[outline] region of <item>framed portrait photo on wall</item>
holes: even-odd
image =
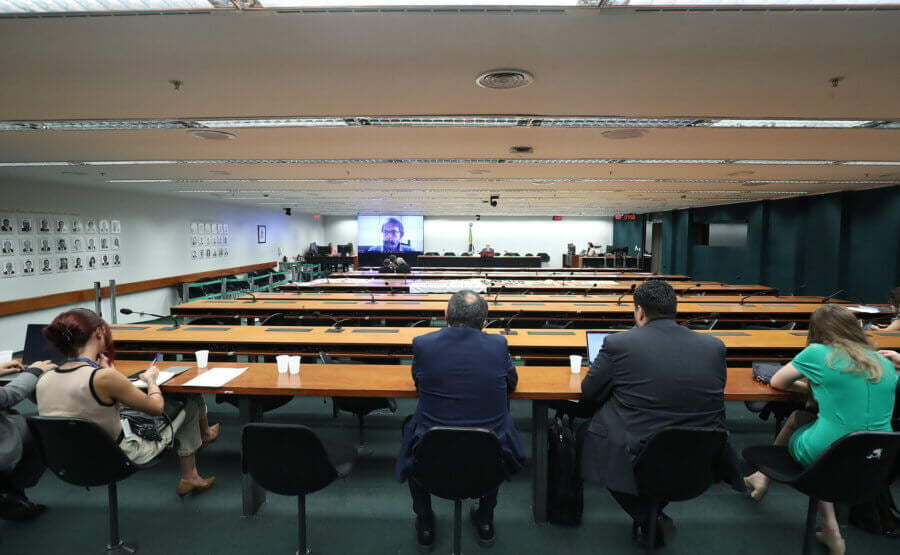
[[[257,243],[267,243],[267,230],[265,225],[257,225]]]

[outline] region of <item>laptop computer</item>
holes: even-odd
[[[589,330],[585,332],[586,338],[589,365],[592,365],[597,355],[603,346],[606,338],[610,335],[617,332],[603,331],[597,331]]]
[[[46,324],[28,324],[23,352],[22,360],[23,366],[27,366],[37,361],[50,360],[56,364],[60,364],[65,361],[67,357],[61,352],[49,343],[43,333]]]

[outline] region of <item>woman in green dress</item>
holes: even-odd
[[[787,446],[792,457],[803,466],[809,465],[830,445],[844,435],[857,431],[890,431],[898,377],[893,364],[875,350],[862,330],[856,317],[844,307],[836,304],[824,304],[811,315],[807,347],[773,376],[770,384],[776,389],[811,393],[819,411],[799,410],[791,414],[775,441],[775,445]],[[834,512],[833,504],[820,501],[818,506],[823,528],[816,535],[818,541],[828,547],[830,555],[843,555],[845,547]],[[754,500],[759,501],[766,495],[770,479],[760,471],[744,478]]]

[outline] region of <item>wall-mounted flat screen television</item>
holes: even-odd
[[[368,216],[358,216],[358,253],[393,253],[414,252],[421,253],[424,249],[424,216],[408,216],[370,215]]]

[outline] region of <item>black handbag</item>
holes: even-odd
[[[774,375],[783,365],[773,362],[752,362],[752,370],[754,378],[759,382],[768,385]]]
[[[184,406],[184,402],[179,399],[166,399],[163,414],[156,416],[152,416],[137,410],[125,407],[120,411],[120,418],[127,420],[133,433],[143,439],[150,441],[162,441],[162,434],[167,427],[171,428],[173,419]],[[174,429],[171,442],[174,443]]]

